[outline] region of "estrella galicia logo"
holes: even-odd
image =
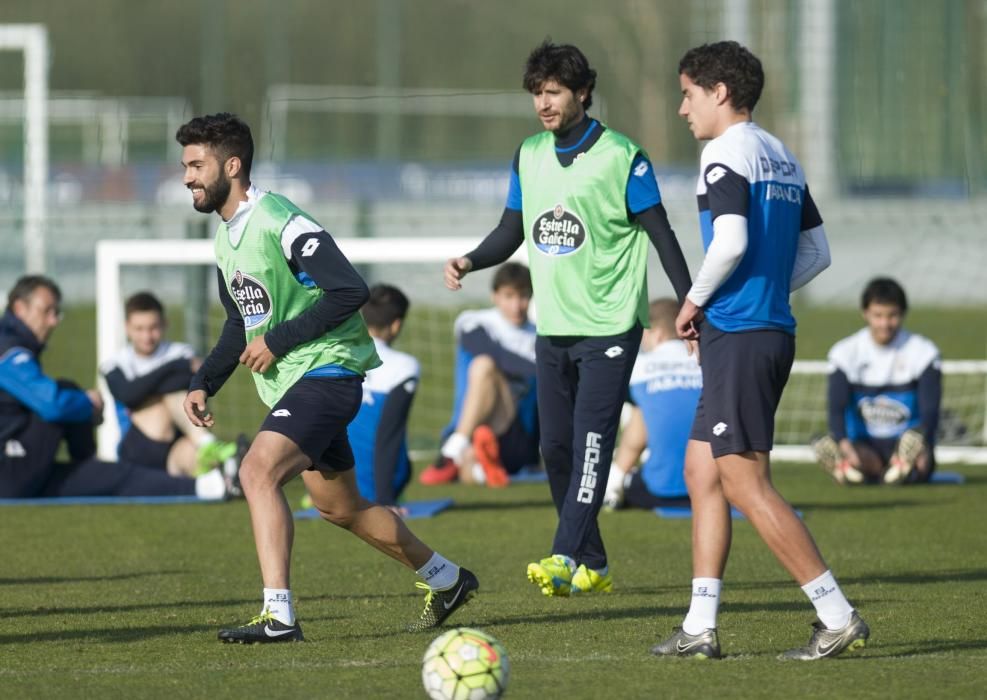
[[[535,219],[532,231],[532,238],[538,250],[543,253],[550,256],[560,256],[570,254],[574,252],[583,245],[586,236],[585,225],[574,213],[565,210],[562,205],[558,203],[553,209],[545,211]]]
[[[230,288],[231,295],[239,306],[246,330],[261,324],[270,317],[272,309],[271,298],[265,286],[258,280],[250,275],[244,274],[239,269],[235,272]]]
[[[867,427],[868,434],[876,438],[889,438],[898,436],[907,428],[911,417],[911,411],[907,405],[891,397],[883,395],[859,399],[858,406],[862,417]]]

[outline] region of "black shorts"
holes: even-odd
[[[751,451],[768,452],[773,446],[775,413],[792,366],[795,352],[795,337],[779,330],[764,330],[730,333],[721,331],[705,320],[700,330],[700,357],[703,385],[690,438],[710,443],[714,458]]]
[[[172,441],[158,441],[150,439],[136,425],[131,425],[122,439],[118,449],[118,460],[157,469],[166,470],[169,452],[174,445],[182,436],[178,433]]]
[[[340,472],[352,469],[355,463],[353,453],[347,435],[347,427],[356,415],[362,402],[362,377],[303,377],[291,387],[273,407],[259,429],[276,432],[292,440],[311,461],[313,470]]]
[[[624,495],[624,501],[625,507],[651,509],[661,507],[690,507],[690,499],[687,493],[677,496],[657,496],[649,490],[639,470],[633,473],[629,483],[625,486]]]
[[[506,470],[511,474],[517,473],[525,467],[538,466],[540,459],[538,431],[531,433],[526,431],[521,416],[517,416],[506,432],[498,437],[498,443],[501,461]]]

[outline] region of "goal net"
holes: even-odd
[[[452,377],[454,362],[453,320],[462,309],[489,306],[490,270],[472,274],[461,293],[451,294],[442,288],[441,267],[446,258],[472,248],[479,241],[449,236],[436,238],[338,238],[341,249],[371,284],[382,282],[398,285],[411,299],[411,311],[395,347],[418,358],[423,374],[409,424],[409,447],[425,455],[437,448],[439,432],[449,419],[452,402]],[[209,240],[104,240],[97,244],[97,352],[100,363],[123,345],[123,300],[137,290],[152,289],[165,300],[171,323],[171,339],[184,340],[182,328],[199,315],[208,328],[203,346],[217,338],[225,316],[215,294],[213,243]],[[944,463],[963,461],[987,463],[987,429],[984,412],[987,405],[987,361],[945,361],[944,402],[937,458]],[[775,458],[810,461],[809,439],[826,431],[826,362],[801,360],[796,363],[777,416]],[[220,437],[231,438],[240,432],[251,434],[259,426],[268,409],[257,399],[250,373],[238,370],[211,404]],[[119,434],[109,410],[108,422],[100,428],[100,452],[108,458],[114,454]],[[185,280],[201,276],[208,273],[207,302],[190,298]],[[203,354],[209,347],[196,347]],[[522,247],[517,259],[524,260]],[[466,210],[464,218],[475,214]]]

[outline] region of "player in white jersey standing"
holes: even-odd
[[[804,524],[771,483],[769,454],[773,444],[774,416],[794,358],[795,323],[789,303],[789,292],[804,285],[829,265],[829,253],[821,218],[808,192],[800,164],[782,143],[752,121],[752,112],[763,88],[764,76],[759,59],[735,42],[721,42],[690,49],[678,64],[683,98],[679,111],[697,140],[709,140],[702,153],[697,191],[705,258],[675,323],[680,336],[699,343],[703,386],[686,455],[686,481],[693,509],[693,600],[681,628],[651,651],[658,656],[720,657],[716,620],[722,579],[731,543],[731,504],[740,510],[812,601],[819,619],[807,645],[782,654],[783,659],[815,660],[864,646],[870,630],[847,601]]]

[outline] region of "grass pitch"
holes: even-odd
[[[482,592],[451,621],[487,630],[506,645],[512,665],[509,698],[862,698],[983,697],[987,654],[987,578],[982,513],[987,494],[987,476],[982,467],[957,467],[968,479],[964,486],[842,489],[809,465],[777,465],[775,482],[802,513],[845,590],[872,628],[871,644],[858,654],[819,663],[778,662],[775,654],[808,640],[812,608],[745,522],[737,521],[720,622],[724,661],[652,659],[648,647],[681,621],[688,601],[690,521],[662,520],[644,511],[601,515],[615,581],[615,592],[581,599],[546,599],[524,577],[525,564],[548,553],[556,517],[545,484],[525,484],[498,491],[452,486],[430,489],[412,486],[411,498],[455,497],[457,507],[433,519],[410,523],[421,538],[478,573]],[[307,643],[263,646],[222,645],[215,638],[217,627],[243,622],[259,609],[260,585],[245,503],[197,506],[2,507],[3,555],[0,577],[0,680],[5,698],[197,698],[244,697],[421,698],[420,659],[433,634],[405,634],[402,626],[421,611],[413,575],[344,532],[315,520],[297,523],[293,585]],[[288,487],[293,500],[302,495],[297,482]]]

